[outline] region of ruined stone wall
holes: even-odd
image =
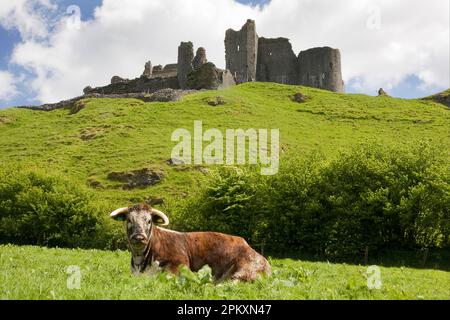
[[[85,94],[117,95],[134,93],[139,94],[151,93],[165,89],[193,89],[197,90],[206,89],[212,90],[215,89],[226,88],[235,84],[234,79],[230,72],[216,68],[214,64],[207,61],[205,48],[199,48],[195,57],[193,55],[193,44],[190,42],[182,42],[179,48],[178,64],[168,64],[163,67],[159,65],[152,67],[150,61],[145,64],[144,72],[141,77],[132,80],[126,79],[116,76],[113,77],[110,85],[94,88],[86,87],[84,91]]]
[[[226,57],[226,69],[230,71],[234,76],[237,83],[256,81],[257,58],[258,46],[258,37],[256,31],[256,26],[254,20],[247,20],[247,22],[240,31],[237,31],[230,29],[226,31],[225,43]]]
[[[152,93],[159,90],[167,88],[175,89],[179,89],[178,78],[176,77],[170,77],[148,78],[142,75],[142,77],[131,80],[120,82],[115,83],[102,87],[95,88],[91,89],[88,93],[92,94],[96,93],[101,94],[114,94],[137,93]]]
[[[329,47],[324,47],[320,48],[314,48],[300,52],[298,59],[299,80],[299,84],[312,87],[324,89],[336,92],[344,92],[344,83],[342,77],[340,51],[337,49],[333,49]]]
[[[155,68],[157,67],[155,66],[152,71],[152,76],[151,74],[150,78],[154,78],[165,77],[163,78],[172,77],[177,77],[177,64],[168,64],[167,66]]]
[[[298,70],[297,57],[294,53],[291,45],[288,39],[284,38],[271,39],[259,38],[258,45],[257,72],[256,81],[267,82],[274,82],[286,84],[298,84]]]
[[[178,62],[177,71],[179,84],[181,89],[187,89],[187,77],[194,69],[193,67],[194,51],[192,42],[182,42],[178,49]]]
[[[164,66],[163,71],[166,72],[177,72],[178,66],[175,62],[174,64],[168,64]]]

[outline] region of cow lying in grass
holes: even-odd
[[[195,272],[207,264],[212,270],[213,277],[218,282],[226,279],[248,281],[253,281],[261,274],[271,275],[271,268],[267,260],[250,247],[244,239],[234,236],[210,232],[203,232],[181,233],[162,228],[155,225],[161,222],[163,227],[169,224],[169,219],[164,213],[146,205],[137,205],[118,209],[111,213],[111,218],[124,222],[126,228],[129,247],[132,254],[131,269],[134,274],[163,270],[177,274],[180,266],[184,265]]]

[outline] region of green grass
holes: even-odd
[[[129,267],[129,253],[122,251],[114,251],[50,249],[37,247],[21,247],[8,245],[0,247],[0,299],[153,299],[280,299],[284,300],[299,299],[450,299],[450,274],[444,271],[380,267],[382,285],[380,290],[367,288],[367,267],[353,265],[310,262],[288,259],[270,259],[274,272],[274,276],[251,283],[239,283],[225,282],[217,285],[204,280],[199,276],[186,273],[184,277],[168,277],[167,273],[154,276],[132,276]],[[67,280],[70,274],[66,272],[68,266],[78,266],[81,271],[80,289],[67,289]]]
[[[99,198],[107,200],[112,208],[142,201],[147,196],[163,197],[167,199],[175,199],[188,196],[204,181],[204,174],[196,167],[171,167],[164,162],[171,157],[171,150],[176,144],[170,140],[172,132],[177,128],[186,128],[192,132],[194,120],[202,120],[204,129],[217,128],[221,130],[243,128],[279,128],[282,151],[281,160],[292,155],[301,156],[313,151],[320,152],[330,157],[359,143],[374,142],[391,145],[410,143],[426,140],[443,148],[449,149],[449,113],[447,108],[431,101],[401,99],[350,94],[339,94],[311,88],[267,83],[249,83],[220,91],[208,91],[186,96],[181,102],[165,103],[147,103],[132,99],[89,99],[84,101],[86,107],[74,115],[68,110],[43,112],[12,108],[0,111],[0,161],[4,163],[27,163],[62,172],[69,177],[84,184],[97,183],[101,184],[95,191]],[[127,191],[121,190],[118,183],[106,180],[107,174],[113,171],[125,171],[145,167],[153,168],[164,171],[166,177],[162,183],[150,188]],[[299,104],[290,99],[298,90],[309,97],[307,103]],[[227,104],[211,108],[207,102],[219,95],[223,97]]]

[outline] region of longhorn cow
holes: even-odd
[[[216,281],[222,281],[226,279],[241,281],[252,281],[256,279],[262,274],[271,275],[271,268],[267,260],[248,245],[244,238],[213,232],[197,232],[185,233],[173,231],[161,227],[169,225],[169,218],[162,212],[144,204],[118,209],[111,213],[111,218],[124,222],[131,255],[131,270],[135,274],[158,271],[162,270],[177,274],[180,266],[185,266],[195,272],[207,264],[212,270],[212,275]]]

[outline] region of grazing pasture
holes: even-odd
[[[195,274],[184,270],[178,278],[163,273],[155,276],[131,276],[128,251],[116,251],[49,249],[40,247],[7,245],[0,247],[0,299],[450,299],[450,273],[446,271],[417,269],[401,267],[380,267],[381,289],[369,289],[367,284],[375,284],[372,272],[367,273],[367,267],[359,265],[335,264],[324,262],[311,262],[288,259],[270,259],[274,272],[273,277],[250,283],[234,284],[230,281],[214,285],[206,268]],[[76,270],[73,266],[79,267],[80,275],[79,289],[68,289],[67,285],[76,287]]]

